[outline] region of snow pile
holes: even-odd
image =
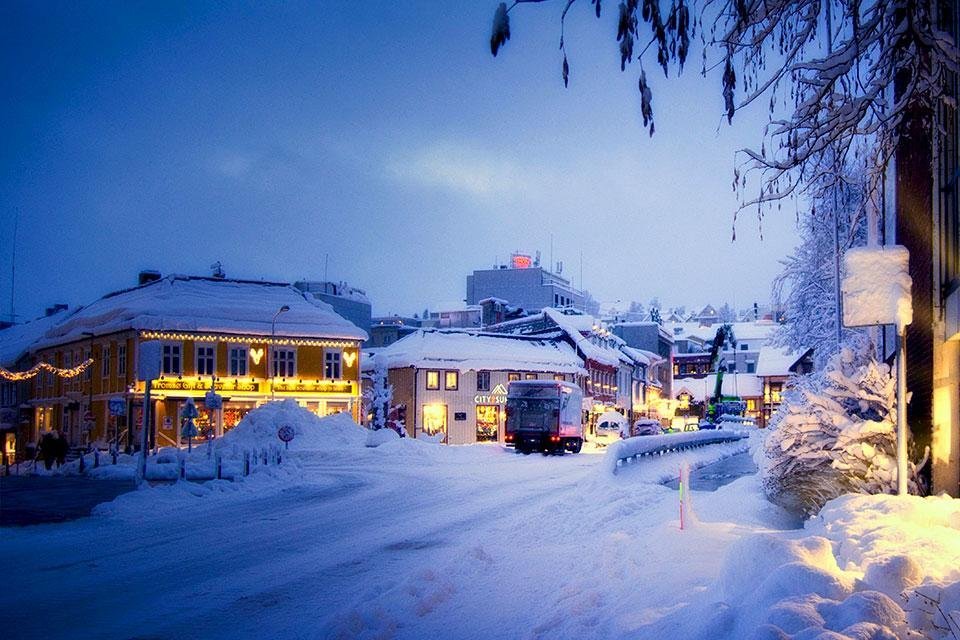
[[[877,247],[860,247],[847,250],[844,256],[844,277],[841,285],[844,297],[843,312],[845,326],[863,326],[883,324],[895,324],[901,328],[912,323],[911,278],[908,271],[909,253],[904,246],[893,245]]]
[[[295,400],[287,399],[265,404],[249,412],[236,427],[216,441],[217,448],[236,447],[243,450],[277,446],[282,444],[278,437],[278,429],[282,426],[289,426],[294,430],[295,438],[288,444],[291,450],[335,449],[365,446],[367,431],[356,424],[348,414],[341,413],[323,418],[298,405]]]
[[[822,373],[796,379],[796,387],[785,394],[783,404],[773,420],[760,463],[763,472],[765,492],[772,501],[788,509],[813,514],[827,501],[848,492],[889,493],[896,488],[895,383],[887,365],[875,361],[869,351],[844,348],[830,360]]]
[[[748,436],[734,431],[719,431],[711,430],[649,436],[638,436],[615,441],[606,448],[604,465],[612,473],[617,473],[618,463],[632,457],[662,453],[707,445],[735,442]],[[739,448],[745,452],[748,448],[748,444]]]
[[[739,540],[730,546],[718,585],[723,602],[701,631],[704,638],[723,624],[726,638],[786,638],[877,639],[923,637],[935,640],[955,638],[960,629],[960,501],[945,497],[846,496],[829,502],[818,517],[807,523],[806,537],[794,538],[791,534],[760,533]]]

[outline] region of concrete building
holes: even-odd
[[[522,254],[514,254],[509,264],[498,265],[494,269],[477,270],[466,278],[466,296],[465,301],[467,305],[479,305],[482,300],[489,298],[501,299],[528,312],[537,312],[548,307],[558,308],[567,307],[584,310],[585,294],[572,286],[570,280],[541,266],[538,260]]]
[[[293,286],[330,305],[337,314],[346,319],[362,330],[369,332],[372,318],[372,306],[364,291],[343,282],[297,281]]]
[[[369,332],[369,338],[365,346],[369,348],[380,348],[388,346],[424,327],[422,319],[404,316],[393,315],[393,316],[372,317]]]

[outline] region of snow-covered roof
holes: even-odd
[[[578,348],[584,356],[599,363],[616,366],[620,363],[620,350],[614,348],[596,344],[582,333],[591,333],[597,321],[592,317],[584,315],[569,315],[552,308],[546,308],[542,311],[548,318],[574,340]],[[611,335],[612,339],[621,340]]]
[[[762,381],[758,375],[741,373],[725,373],[722,382],[722,394],[731,396],[744,397],[758,397],[762,395]],[[713,394],[716,383],[716,374],[710,374],[703,378],[675,378],[673,385],[673,393],[675,397],[684,392],[689,393],[694,401],[704,401]]]
[[[271,335],[274,316],[281,307],[286,306],[290,309],[276,317],[275,336],[366,340],[366,333],[336,313],[330,305],[287,284],[171,275],[156,281],[108,295],[80,309],[63,322],[51,328],[36,344],[36,348],[83,339],[86,332],[99,335],[128,330],[163,331],[183,331],[208,333]]]
[[[68,316],[70,312],[64,309],[46,316],[27,322],[13,325],[4,329],[0,330],[0,366],[8,367],[14,365],[25,352],[54,325]]]
[[[620,346],[621,350],[624,352],[636,362],[641,364],[648,365],[655,364],[663,360],[662,356],[659,355],[650,351],[627,346]]]
[[[738,322],[730,323],[737,341],[755,341],[759,340],[764,342],[769,339],[779,325],[771,321],[761,321],[754,322]],[[695,322],[686,322],[684,323],[666,323],[665,327],[676,338],[682,338],[693,337],[705,342],[712,341],[722,323],[716,323],[711,326],[703,326]]]
[[[760,376],[786,376],[791,373],[791,369],[799,360],[805,356],[809,349],[803,349],[791,352],[788,348],[782,347],[765,346],[760,349],[756,372]]]
[[[509,334],[494,334],[461,330],[419,330],[379,350],[378,357],[385,358],[388,368],[409,367],[455,369],[462,371],[473,370],[513,370],[581,374],[585,374],[582,361],[568,344],[555,340],[525,338]],[[364,368],[373,368],[373,360],[364,361]]]

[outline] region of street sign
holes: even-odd
[[[163,419],[162,423],[163,425],[163,429],[168,430],[172,428],[173,426],[173,421],[171,417],[166,415]]]
[[[113,397],[109,399],[108,404],[109,412],[111,416],[126,416],[126,402],[124,398],[120,397]]]
[[[911,296],[912,280],[909,274],[909,251],[898,244],[878,247],[859,247],[848,249],[844,255],[844,274],[841,285],[843,300],[843,325],[849,327],[888,325],[897,325],[898,332],[912,322],[912,301]]]
[[[138,379],[143,381],[156,379],[160,377],[161,359],[161,343],[155,340],[140,342],[137,363],[137,371]]]

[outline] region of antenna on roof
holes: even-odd
[[[218,261],[208,267],[213,271],[212,277],[218,279],[225,279],[225,273],[222,267],[221,261]]]

